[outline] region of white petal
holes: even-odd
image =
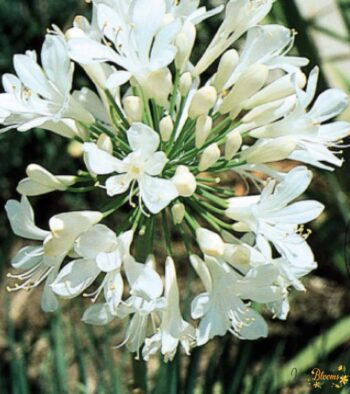
[[[34,92],[46,98],[53,99],[58,96],[49,83],[41,68],[33,59],[26,55],[14,55],[14,67],[18,76],[25,86],[30,89]]]
[[[163,284],[161,279],[157,272],[148,266],[137,262],[131,257],[129,257],[124,261],[124,266],[128,281],[131,287],[131,294],[141,297],[146,297],[146,299],[154,299],[159,298],[163,291]]]
[[[212,288],[212,281],[210,273],[207,267],[202,259],[196,255],[191,255],[190,257],[190,261],[193,267],[198,275],[202,281],[207,292],[211,292]]]
[[[170,204],[171,201],[178,197],[178,193],[176,188],[174,184],[169,180],[162,179],[144,175],[139,183],[140,187],[140,192],[142,199],[146,206],[149,211],[154,214],[157,214]]]
[[[110,272],[120,268],[122,263],[122,261],[119,250],[115,250],[115,251],[107,253],[108,252],[103,252],[98,254],[96,258],[96,261],[97,265],[102,272]]]
[[[320,123],[324,122],[337,116],[341,113],[347,108],[348,104],[348,98],[347,94],[342,91],[338,89],[329,89],[322,93],[317,99],[310,112],[310,116],[316,121]]]
[[[127,132],[128,141],[130,146],[133,151],[141,150],[150,154],[156,152],[160,142],[159,136],[154,130],[147,126],[141,123],[134,123],[131,127]]]
[[[95,304],[91,306],[84,312],[82,319],[86,324],[99,325],[105,325],[111,322],[114,318],[109,309],[108,305],[104,304]]]
[[[27,246],[22,248],[11,261],[12,268],[23,270],[29,270],[40,263],[42,261],[44,252],[42,246]]]
[[[34,214],[31,206],[28,200],[25,196],[22,196],[21,202],[14,200],[10,200],[6,203],[5,208],[12,229],[15,234],[21,237],[36,240],[41,240],[45,239],[49,232],[39,229],[34,223]]]
[[[168,160],[164,152],[156,152],[151,156],[147,162],[145,170],[149,175],[154,176],[159,175],[163,170]]]
[[[113,314],[115,313],[121,301],[123,292],[123,280],[121,275],[119,271],[108,273],[104,287],[104,296],[107,303],[110,309]]]
[[[128,174],[121,174],[123,175],[118,175],[110,177],[106,180],[106,184],[105,184],[108,196],[114,196],[126,192],[129,188],[132,180]]]
[[[106,88],[110,90],[112,90],[119,87],[127,82],[128,82],[132,75],[132,74],[126,71],[117,71],[111,75],[108,79],[106,83]]]
[[[75,241],[80,235],[102,219],[102,213],[95,211],[78,211],[74,212],[64,213],[52,217],[49,222],[51,233],[45,240],[44,245],[45,254],[48,256],[58,256],[62,254],[67,254],[72,248]]]
[[[203,293],[194,298],[191,304],[191,315],[193,319],[197,319],[201,318],[207,313],[209,306],[210,301],[210,297],[208,293]]]
[[[46,74],[64,96],[71,91],[73,72],[73,66],[68,56],[67,46],[62,37],[53,35],[47,35],[42,48],[41,57],[43,66]]]
[[[80,236],[77,240],[75,244],[75,252],[81,256],[85,258],[94,259],[99,253],[112,250],[112,249],[117,247],[117,237],[115,233],[106,226],[101,224],[97,224]]]
[[[122,162],[105,151],[98,148],[96,144],[92,143],[84,143],[83,149],[86,153],[84,157],[87,167],[95,173],[100,175],[109,174],[113,172],[123,172],[124,167]]]
[[[76,260],[69,263],[61,270],[54,281],[51,286],[54,292],[58,295],[63,298],[74,298],[80,294],[94,282],[100,271],[96,264],[94,260],[84,259],[79,259],[81,260]]]
[[[29,178],[24,178],[26,179],[21,180],[18,185],[16,190],[19,193],[26,196],[36,196],[46,194],[54,191],[56,189],[51,186],[46,186],[38,183],[34,181]]]
[[[100,63],[101,62],[111,61],[116,63],[120,63],[120,58],[114,50],[94,40],[85,37],[83,38],[74,38],[68,41],[70,53],[71,58],[75,61],[82,64]]]

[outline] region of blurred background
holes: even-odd
[[[123,327],[117,324],[104,328],[95,328],[79,322],[86,301],[82,300],[62,304],[61,311],[48,315],[40,310],[40,290],[10,294],[5,291],[11,258],[21,246],[21,241],[12,236],[3,208],[7,199],[17,198],[16,189],[17,182],[25,176],[25,167],[32,162],[40,164],[58,174],[71,174],[80,168],[81,160],[67,141],[54,135],[37,130],[27,133],[9,132],[0,136],[0,394],[55,393],[142,393],[135,389],[135,376],[142,390],[148,382],[148,392],[155,394],[176,393],[194,394],[277,393],[350,393],[350,382],[341,390],[328,384],[315,390],[312,386],[310,371],[315,367],[331,372],[342,364],[350,372],[350,276],[348,261],[350,257],[350,165],[347,159],[342,169],[332,173],[317,172],[309,196],[323,202],[327,208],[323,216],[312,225],[313,232],[309,239],[320,267],[305,279],[307,293],[291,294],[291,311],[287,322],[270,321],[270,334],[268,339],[252,342],[239,341],[230,336],[214,340],[205,347],[194,350],[191,357],[178,357],[171,363],[165,364],[157,358],[150,361],[147,367],[142,362],[133,362],[126,349],[113,350],[123,339]],[[281,23],[297,30],[295,53],[308,57],[311,61],[308,71],[316,64],[321,65],[322,73],[319,86],[320,91],[334,85],[350,92],[350,0],[277,0],[268,21]],[[53,23],[66,30],[76,14],[89,15],[90,5],[81,0],[0,0],[0,74],[12,71],[12,56],[28,49],[40,50],[46,29]],[[99,207],[99,194],[79,195],[53,193],[33,200],[38,224],[45,228],[48,218],[59,211]],[[197,48],[198,54],[202,52],[220,22],[218,16],[201,25]],[[89,83],[79,69],[76,88]],[[214,0],[201,2],[210,7],[224,2]],[[177,259],[186,273],[188,262],[184,259]],[[350,121],[350,110],[342,117]]]

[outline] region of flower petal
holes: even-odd
[[[147,126],[141,123],[134,123],[127,132],[128,141],[130,146],[133,151],[141,150],[150,154],[156,152],[160,142],[159,136],[154,130]]]
[[[92,284],[100,272],[94,260],[84,259],[79,259],[81,260],[76,260],[69,263],[61,270],[54,281],[51,286],[53,291],[59,296],[63,298],[68,298],[68,299],[76,297]]]
[[[170,204],[171,201],[178,197],[178,193],[176,187],[171,181],[159,178],[152,177],[147,175],[143,175],[139,184],[140,186],[140,193],[143,201],[150,212],[154,214],[157,214]]]

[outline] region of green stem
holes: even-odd
[[[205,190],[202,189],[206,189],[201,185],[200,184],[197,190],[197,194],[198,194],[206,198],[210,201],[214,203],[218,206],[224,209],[227,209],[228,207],[228,202],[225,200],[218,197],[211,193],[209,193]]]
[[[172,251],[171,240],[171,235],[168,223],[166,210],[164,209],[162,212],[162,223],[164,231],[164,236],[166,247],[166,251],[169,257],[173,255]]]
[[[122,111],[112,95],[109,90],[107,90],[106,88],[105,93],[112,107],[115,111],[119,118],[122,124],[125,129],[129,129],[130,126]]]
[[[175,78],[174,83],[173,90],[171,98],[169,112],[170,116],[173,116],[174,110],[175,108],[177,91],[180,79],[180,73],[178,69],[176,69],[175,74]]]

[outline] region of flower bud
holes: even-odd
[[[244,109],[251,109],[258,106],[277,100],[284,98],[290,95],[295,94],[295,86],[293,82],[293,78],[290,74],[282,77],[276,80],[265,87],[261,90],[245,101],[244,105]],[[296,84],[299,88],[303,88],[306,83],[306,76],[301,72],[295,73],[295,80]]]
[[[224,242],[220,236],[216,233],[211,231],[204,228],[198,228],[196,231],[197,242],[198,242],[200,248],[204,254],[215,257],[219,257],[224,254],[225,246]]]
[[[268,77],[268,67],[262,64],[255,64],[250,67],[238,80],[230,92],[224,99],[218,111],[222,114],[226,114],[234,110],[236,107],[241,108],[241,103],[253,95],[261,89],[264,85]]]
[[[193,82],[192,77],[190,72],[187,72],[181,75],[183,76],[180,77],[179,86],[179,90],[182,97],[185,97],[188,93],[191,87]]]
[[[202,115],[198,117],[196,124],[196,132],[195,130],[196,136],[195,145],[197,149],[201,148],[205,142],[211,130],[213,125],[213,121],[211,117],[206,115]]]
[[[97,145],[100,149],[105,151],[112,155],[113,152],[113,144],[111,139],[108,135],[104,134],[101,134],[98,139],[97,141]]]
[[[45,194],[56,190],[61,191],[65,190],[76,182],[76,176],[56,176],[51,173],[44,168],[35,164],[31,164],[27,167],[26,172],[28,177],[18,183],[17,190],[20,194],[28,196],[35,196]]]
[[[139,122],[142,120],[143,110],[143,105],[142,101],[140,97],[134,96],[128,96],[123,100],[123,104],[124,110],[127,116],[127,118],[130,123],[134,123]]]
[[[245,246],[241,245],[227,244],[226,243],[224,253],[224,257],[225,261],[234,266],[241,265],[245,265],[249,264],[250,260],[250,253],[249,249]]]
[[[172,80],[172,76],[170,70],[167,68],[164,68],[151,72],[143,82],[143,87],[148,98],[153,98],[159,106],[166,106],[168,97],[171,92],[173,87]]]
[[[180,203],[176,203],[171,209],[175,225],[176,224],[181,224],[184,218],[186,210],[184,204]]]
[[[176,38],[176,42],[175,42],[177,49],[177,53],[175,59],[175,65],[177,69],[181,71],[185,68],[188,61],[190,57],[194,44],[196,36],[196,30],[194,26],[191,22],[186,22],[181,31]]]
[[[226,51],[221,58],[216,76],[213,85],[217,90],[219,92],[223,90],[225,85],[228,81],[236,67],[239,61],[239,56],[237,51],[233,49]]]
[[[237,131],[234,130],[228,134],[227,139],[225,146],[225,159],[230,161],[239,150],[242,144],[242,139],[241,134]]]
[[[161,120],[159,125],[160,129],[160,133],[162,140],[162,141],[167,142],[170,140],[173,130],[174,126],[172,119],[170,115],[168,115]]]
[[[278,138],[265,140],[260,140],[251,147],[245,150],[241,154],[241,159],[248,163],[257,164],[269,163],[286,159],[294,150],[296,146],[296,142],[290,137],[282,137]]]
[[[183,197],[189,197],[193,195],[197,187],[197,184],[196,179],[194,176],[186,166],[181,165],[177,167],[176,172],[173,178],[172,177],[172,181],[175,186],[177,190],[179,195]]]
[[[194,95],[191,102],[189,110],[189,117],[194,119],[203,114],[207,114],[210,109],[213,108],[217,99],[217,93],[215,88],[211,86],[205,86],[198,90]]]
[[[211,167],[212,166],[219,160],[221,153],[217,143],[213,143],[205,149],[200,160],[199,167],[198,165],[199,171],[204,171]]]

